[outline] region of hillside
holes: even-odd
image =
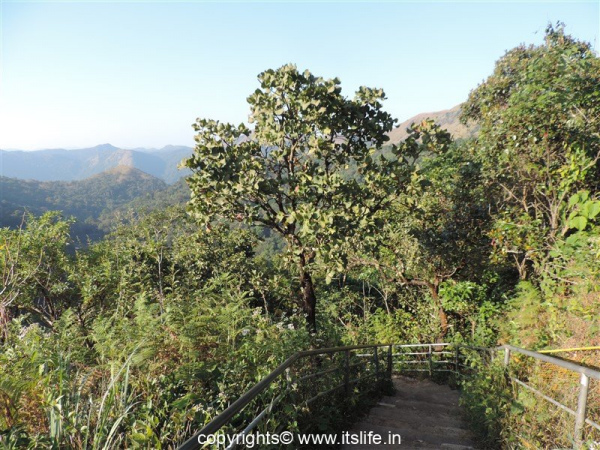
[[[131,201],[167,187],[165,182],[153,176],[128,166],[117,166],[104,172],[79,181],[45,181],[23,180],[0,176],[0,227],[14,227],[19,225],[24,211],[29,211],[37,216],[49,210],[61,210],[65,216],[73,216],[79,221],[73,226],[74,235],[81,238],[89,237],[96,238],[103,234],[98,227],[98,218],[103,211],[116,208]]]
[[[474,124],[463,125],[459,120],[461,104],[449,109],[436,112],[424,113],[419,114],[401,123],[393,130],[389,134],[391,144],[396,144],[405,139],[408,135],[406,130],[411,124],[420,122],[428,118],[432,119],[443,128],[450,132],[454,139],[458,140],[472,137],[478,132],[478,126]]]
[[[182,178],[176,182],[161,189],[155,190],[134,198],[130,201],[113,208],[104,210],[100,215],[98,219],[100,230],[107,231],[112,229],[119,218],[127,215],[130,211],[143,212],[162,210],[175,205],[183,205],[189,201],[190,197],[190,190],[184,178]]]
[[[177,169],[178,163],[192,152],[191,147],[179,146],[167,146],[160,149],[137,148],[132,150],[120,149],[109,144],[104,144],[89,148],[72,150],[58,149],[52,149],[33,151],[9,150],[0,150],[0,175],[6,177],[44,181],[69,181],[82,180],[118,166],[125,166],[135,168],[147,173],[168,183],[172,183],[185,176],[187,171]]]

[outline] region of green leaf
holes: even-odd
[[[577,216],[569,220],[569,227],[578,229],[580,231],[584,230],[587,225],[588,221],[586,217],[581,216]]]
[[[575,193],[577,194],[574,194],[570,197],[568,202],[568,206],[571,207],[578,203],[580,201],[580,197],[579,193]]]
[[[326,284],[330,285],[329,284],[333,281],[332,280],[335,274],[334,272],[328,272],[326,275]]]
[[[571,246],[576,246],[582,243],[582,237],[580,234],[576,233],[574,234],[573,234],[566,239],[566,243]]]
[[[589,201],[585,203],[583,210],[585,214],[585,215],[588,219],[592,219],[596,217],[600,212],[600,201]]]

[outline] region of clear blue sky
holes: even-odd
[[[1,8],[0,148],[76,148],[108,143],[124,148],[159,147],[169,144],[192,145],[194,118],[203,117],[238,123],[248,118],[246,98],[257,86],[256,75],[263,70],[291,62],[320,76],[341,78],[344,93],[350,97],[359,85],[384,88],[388,97],[384,107],[401,121],[421,112],[447,109],[465,100],[470,90],[490,74],[497,59],[507,50],[521,43],[541,43],[547,22],[565,21],[568,33],[598,46],[600,31],[600,1],[572,2],[377,2],[256,2],[27,2],[3,0]]]

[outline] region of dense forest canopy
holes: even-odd
[[[191,170],[188,212],[180,202],[168,207],[171,198],[184,198],[180,187],[153,198],[160,207],[113,223],[111,234],[85,248],[70,251],[72,221],[52,212],[25,215],[22,225],[0,230],[0,443],[10,448],[173,448],[211,419],[290,354],[310,347],[371,343],[451,341],[487,346],[505,342],[533,349],[564,346],[600,345],[600,299],[597,288],[600,275],[600,61],[588,44],[572,39],[560,25],[547,28],[544,45],[515,47],[500,58],[490,77],[474,89],[462,109],[463,120],[479,130],[475,137],[456,141],[430,119],[409,126],[405,139],[391,147],[386,137],[396,121],[383,109],[383,90],[360,88],[353,100],[341,95],[341,81],[323,79],[289,65],[259,74],[259,87],[249,98],[252,124],[236,126],[206,119],[196,121],[196,151],[184,164]],[[493,391],[486,380],[465,385],[470,415],[489,448],[507,447],[523,436],[540,448],[548,447],[561,430],[544,428],[536,414],[523,413],[522,405],[492,404],[486,394]],[[338,414],[324,405],[320,415],[289,407],[285,411],[286,423],[334,430]],[[82,199],[74,208],[101,208]],[[65,183],[53,193],[61,195],[73,186]]]

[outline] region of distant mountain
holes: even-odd
[[[109,144],[104,144],[89,148],[73,150],[53,149],[33,151],[7,150],[0,150],[0,176],[41,181],[69,181],[82,180],[118,166],[125,166],[135,168],[161,179],[167,183],[173,183],[190,172],[186,170],[178,170],[177,166],[184,158],[192,154],[193,148],[182,146],[167,146],[160,149],[150,149],[140,148],[131,150],[125,149],[120,149]]]
[[[403,122],[388,134],[390,138],[389,144],[397,144],[408,136],[406,129],[413,123],[417,124],[425,119],[430,118],[443,128],[450,132],[454,139],[458,140],[463,139],[467,139],[475,136],[479,128],[477,124],[472,124],[464,125],[459,121],[461,104],[450,109],[436,112],[419,114]]]
[[[30,180],[47,181],[72,181],[85,179],[118,166],[125,166],[135,168],[171,184],[190,173],[188,169],[178,170],[178,164],[193,153],[192,147],[170,145],[159,149],[149,148],[121,149],[109,144],[103,144],[94,147],[74,150],[52,149],[33,151],[11,150],[0,150],[0,176]],[[429,117],[451,133],[455,139],[464,139],[472,137],[477,133],[479,127],[475,124],[464,125],[459,122],[460,105],[448,110],[419,114],[405,121],[389,133],[391,144],[396,144],[408,136],[406,129],[413,123],[417,123]]]
[[[64,216],[74,216],[78,221],[73,227],[73,234],[83,240],[87,237],[98,239],[103,233],[99,226],[99,217],[104,212],[113,210],[136,199],[148,196],[157,191],[164,190],[168,187],[164,181],[130,166],[121,165],[85,179],[76,181],[39,181],[0,177],[0,227],[17,227],[25,210],[38,216],[49,210],[61,210]]]

